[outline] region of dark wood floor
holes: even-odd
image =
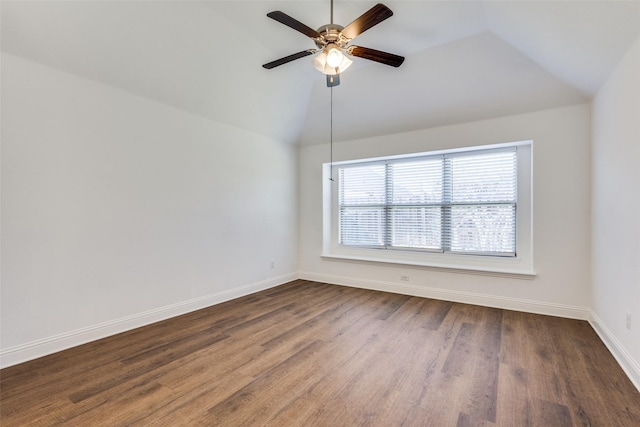
[[[289,284],[75,348],[1,371],[0,423],[3,427],[31,425],[151,425],[174,426],[211,425],[238,426],[270,425],[279,426],[640,426],[640,395],[586,322],[295,280]]]

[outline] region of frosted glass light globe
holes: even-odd
[[[342,52],[338,49],[334,47],[333,47],[329,49],[327,56],[327,65],[333,68],[336,68],[340,66],[344,58],[344,56]]]

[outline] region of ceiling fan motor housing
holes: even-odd
[[[317,31],[322,37],[314,40],[316,45],[319,49],[323,49],[327,44],[334,44],[338,46],[342,49],[344,49],[350,40],[345,38],[340,32],[345,28],[336,24],[327,24],[317,29]]]

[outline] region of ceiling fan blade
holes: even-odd
[[[380,3],[379,3],[366,12],[358,18],[346,26],[341,32],[342,35],[348,39],[352,39],[372,27],[392,16],[393,12],[386,6]]]
[[[264,69],[271,69],[297,59],[311,55],[316,52],[313,50],[306,50],[304,51],[298,52],[263,65]]]
[[[401,56],[369,48],[357,46],[350,46],[348,50],[348,54],[381,63],[395,67],[399,67],[403,63],[405,58]]]
[[[300,22],[288,15],[280,11],[274,11],[267,14],[267,16],[295,30],[300,32],[313,39],[322,38],[321,34],[315,30]]]

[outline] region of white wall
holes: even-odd
[[[7,365],[119,331],[291,280],[297,276],[297,149],[273,140],[199,117],[94,82],[9,55],[2,54],[2,259],[1,344],[2,365]]]
[[[325,145],[303,147],[300,151],[300,249],[299,268],[301,277],[329,282],[493,306],[586,319],[589,315],[590,297],[590,110],[588,105],[577,105],[533,113],[334,144],[334,160],[337,161],[524,140],[533,140],[534,230],[534,265],[537,275],[533,280],[510,277],[499,277],[386,264],[323,259],[320,255],[322,250],[322,199],[321,164],[329,160],[329,147]],[[401,274],[410,276],[410,283],[400,281]]]
[[[594,325],[640,390],[640,66],[640,39],[638,39],[598,93],[593,102],[592,225],[592,259]],[[626,329],[626,312],[632,315],[632,329]]]

